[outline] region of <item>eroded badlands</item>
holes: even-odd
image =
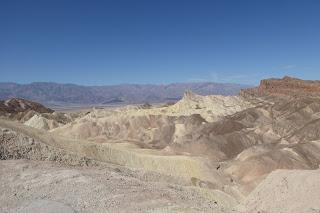
[[[319,177],[320,153],[320,99],[317,93],[317,81],[310,82],[286,77],[282,79],[263,80],[259,88],[243,90],[239,96],[201,96],[187,91],[183,98],[175,104],[166,104],[131,106],[97,109],[74,113],[57,113],[37,105],[33,108],[22,100],[15,99],[9,111],[9,101],[3,103],[0,125],[1,184],[0,189],[5,193],[0,197],[1,211],[10,212],[20,211],[37,206],[59,206],[66,211],[87,212],[112,212],[116,211],[157,212],[276,212],[306,212],[320,212],[320,190],[317,183]]]

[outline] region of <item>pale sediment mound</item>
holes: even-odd
[[[230,115],[252,106],[251,104],[240,97],[206,96],[201,96],[188,92],[183,99],[176,104],[164,107],[140,107],[132,106],[113,109],[95,109],[88,114],[79,118],[72,122],[51,131],[54,134],[76,140],[85,140],[100,144],[105,148],[109,147],[108,155],[96,152],[103,160],[131,167],[139,168],[166,173],[176,176],[182,176],[196,180],[195,185],[199,183],[215,188],[223,190],[228,189],[231,194],[233,194],[233,183],[221,172],[216,170],[217,164],[216,160],[226,159],[233,154],[238,153],[230,151],[237,137],[232,138],[232,144],[228,145],[228,140],[221,140],[220,135],[212,141],[206,137],[217,134],[223,135],[244,128],[240,123],[226,122],[212,123],[208,121],[221,120],[225,115]],[[208,128],[205,132],[200,130],[204,127]],[[239,146],[241,151],[244,146]]]
[[[215,189],[219,189],[219,191],[203,190],[198,189],[199,193],[206,197],[206,199],[217,201],[222,205],[229,208],[237,203],[236,199],[231,196],[234,192],[232,188],[227,186],[228,181],[225,181],[222,175],[211,171],[205,163],[205,160],[198,157],[176,156],[165,156],[156,151],[148,150],[136,149],[125,144],[94,144],[83,141],[76,141],[60,138],[43,131],[6,121],[0,124],[2,126],[14,130],[0,129],[0,138],[2,138],[0,145],[0,155],[1,159],[21,159],[44,160],[56,161],[73,165],[91,165],[97,162],[107,162],[132,168],[142,169],[146,171],[154,172],[169,176],[171,180],[177,177],[181,177],[180,183],[185,182],[189,185],[205,187],[208,184],[216,184]],[[224,185],[226,185],[225,192],[222,190]]]
[[[91,159],[102,162],[107,162],[132,168],[139,168],[160,173],[184,178],[190,181],[191,177],[201,180],[209,180],[213,179],[213,174],[205,163],[205,159],[198,157],[192,157],[176,155],[165,155],[160,151],[149,149],[140,149],[127,143],[113,144],[102,144],[79,140],[71,140],[66,138],[62,138],[50,133],[23,125],[12,122],[0,120],[0,126],[7,129],[0,131],[1,145],[0,154],[1,159],[18,159],[23,158],[40,160],[49,158],[56,159],[64,158],[64,154],[59,154],[67,152],[73,153],[87,159]],[[58,153],[56,157],[54,153]],[[5,130],[10,128],[10,131]],[[65,155],[69,160],[68,155]],[[220,175],[216,174],[217,178]]]
[[[254,106],[248,102],[240,96],[221,96],[217,95],[205,96],[201,96],[189,91],[185,93],[183,98],[175,104],[163,110],[165,114],[179,116],[188,116],[194,114],[198,114],[202,116],[206,121],[211,122],[217,120],[223,116],[230,115],[245,109]]]
[[[280,146],[275,145],[275,144],[267,146],[255,146],[246,150],[239,154],[235,161],[225,170],[226,173],[231,175],[234,179],[240,182],[242,186],[242,191],[246,194],[250,193],[257,185],[266,176],[271,172],[278,169],[317,169],[320,162],[320,141],[314,141],[313,142],[290,145]]]
[[[54,120],[50,120],[40,115],[36,115],[38,114],[35,115],[27,121],[23,123],[26,125],[34,128],[46,130],[50,130],[58,127],[64,125],[60,123],[59,123]]]
[[[264,105],[242,111],[227,118],[240,123],[245,127],[240,131],[232,133],[239,136],[235,139],[233,148],[229,146],[235,152],[238,148],[238,152],[233,158],[225,170],[225,172],[246,187],[242,190],[247,194],[267,175],[272,171],[278,169],[315,169],[320,162],[320,148],[319,144],[320,134],[319,119],[320,105],[319,107],[320,100],[316,98],[307,96],[303,98],[295,98],[287,100],[282,100],[270,105]],[[228,144],[231,145],[230,138]],[[242,148],[238,146],[242,144]]]
[[[268,175],[266,179],[261,182],[247,198],[243,201],[242,206],[238,208],[243,212],[272,212],[295,213],[305,212],[310,213],[320,212],[320,186],[319,182],[320,176],[320,169],[316,170],[277,170]]]
[[[58,134],[74,138],[83,139],[97,139],[118,140],[130,140],[138,142],[142,144],[154,144],[154,147],[163,147],[172,142],[172,140],[177,141],[177,137],[182,136],[186,130],[191,128],[188,123],[193,123],[197,125],[222,118],[223,116],[232,114],[252,106],[251,104],[240,97],[230,96],[231,97],[215,96],[201,96],[187,92],[182,100],[173,105],[162,107],[145,108],[143,107],[126,107],[115,109],[94,109],[91,113],[80,118],[69,124],[55,130]]]

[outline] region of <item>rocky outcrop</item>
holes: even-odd
[[[38,103],[23,99],[17,98],[13,98],[5,101],[0,101],[0,113],[18,113],[23,112],[34,111],[40,113],[50,113],[55,112],[51,109],[47,108],[44,106]]]
[[[36,116],[40,116],[44,115],[49,118],[47,119],[55,120],[57,119],[51,119],[51,117],[57,117],[56,115],[62,113],[56,113],[51,109],[44,106],[38,103],[31,101],[23,99],[16,98],[12,98],[4,101],[0,101],[0,117],[21,122],[23,123],[31,119]],[[43,128],[46,129],[48,128]]]
[[[59,124],[56,120],[52,119],[48,119],[40,115],[36,115],[38,114],[35,115],[27,121],[23,123],[26,125],[34,128],[46,130],[50,130],[58,127],[64,124],[60,123]]]
[[[48,145],[38,140],[21,133],[8,129],[0,127],[0,160],[25,159],[41,161],[53,161],[69,165],[95,165],[94,161],[87,158],[83,155],[77,153],[73,153],[57,147]]]
[[[311,95],[318,95],[320,91],[320,81],[303,80],[286,76],[284,78],[280,79],[270,78],[272,79],[266,79],[261,81],[259,86],[255,88],[253,88],[241,90],[240,94],[246,97],[251,96],[255,96],[278,95],[294,96]]]

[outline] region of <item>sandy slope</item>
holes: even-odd
[[[19,160],[0,161],[0,188],[1,192],[0,199],[0,212],[20,212],[29,213],[40,209],[44,211],[61,212],[180,212],[234,212],[289,213],[315,213],[320,212],[320,188],[318,183],[320,176],[320,170],[278,170],[273,172],[239,205],[231,209],[236,204],[231,198],[216,191],[210,191],[193,187],[183,186],[163,181],[156,176],[149,176],[138,171],[133,171],[107,164],[90,167],[73,167],[46,162]]]
[[[78,140],[65,139],[42,130],[34,129],[18,123],[0,120],[0,126],[5,127],[0,132],[1,145],[2,149],[0,155],[5,159],[18,159],[22,158],[36,160],[48,160],[60,162],[65,162],[72,165],[86,165],[91,164],[92,160],[103,162],[107,162],[132,168],[139,168],[148,171],[161,173],[163,175],[168,175],[173,178],[178,177],[182,180],[190,185],[208,188],[219,189],[221,194],[229,194],[237,199],[240,194],[232,187],[238,187],[233,184],[218,171],[210,167],[206,159],[199,157],[191,157],[180,155],[173,155],[169,156],[156,150],[140,149],[131,147],[124,143],[120,144],[100,144]]]
[[[275,213],[279,212],[284,213],[316,213],[320,212],[320,186],[319,182],[320,178],[320,170],[278,170],[271,173],[243,202],[242,206],[238,208],[243,212],[258,212]]]
[[[217,193],[217,200],[214,193],[200,191],[196,188],[161,182],[148,181],[145,177],[136,175],[140,173],[106,165],[97,167],[72,167],[54,164],[49,162],[30,161],[20,160],[8,160],[6,161],[0,161],[0,212],[18,212],[23,213],[39,212],[39,208],[48,212],[57,212],[59,208],[63,212],[72,212],[72,210],[79,213],[120,212],[228,212],[228,206],[223,204],[228,198],[222,197]]]

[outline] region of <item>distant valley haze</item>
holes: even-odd
[[[175,102],[183,96],[184,92],[190,90],[202,95],[209,95],[213,94],[222,95],[235,95],[239,93],[241,89],[250,87],[249,85],[205,82],[189,83],[177,83],[164,85],[156,84],[127,84],[104,86],[84,86],[72,84],[63,84],[43,82],[38,82],[36,83],[27,84],[5,83],[0,83],[0,99],[4,100],[16,97],[35,101],[49,105],[70,105],[74,104],[81,105],[98,105],[121,104],[155,103]]]

